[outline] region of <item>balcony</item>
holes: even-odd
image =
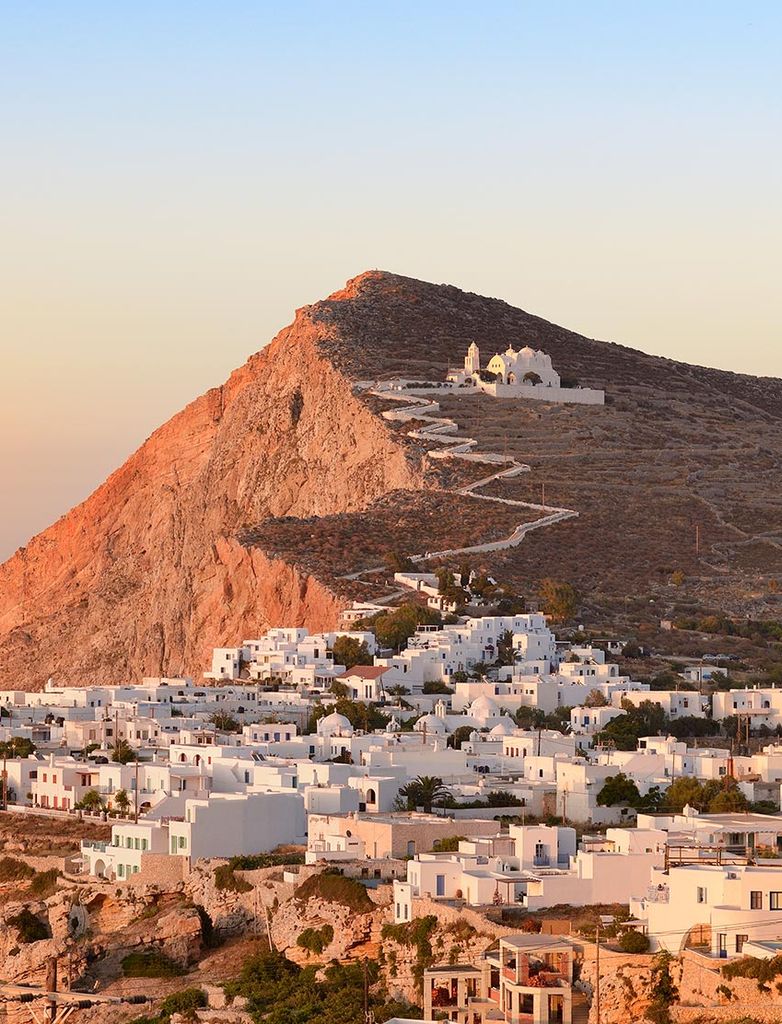
[[[550,864],[550,858],[548,854],[540,854],[533,857],[533,866],[538,867],[548,867]]]
[[[107,849],[111,849],[111,844],[104,841],[90,840],[82,840],[81,845],[82,849],[91,849],[101,853],[105,853]]]

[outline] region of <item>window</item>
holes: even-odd
[[[696,899],[697,903],[702,904],[707,902],[707,892],[706,888],[702,887],[698,887],[697,892]]]
[[[762,891],[750,891],[750,909],[755,910],[761,910],[763,907]]]
[[[776,891],[769,892],[769,910],[782,910],[782,892]]]
[[[748,935],[744,934],[737,934],[735,937],[735,952],[738,954],[742,953],[744,944],[748,939]]]

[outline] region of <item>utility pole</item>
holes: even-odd
[[[596,973],[595,988],[595,1024],[600,1024],[600,922],[600,917],[598,916],[595,934],[595,969]]]
[[[134,770],[134,823],[138,824],[139,806],[139,766],[138,755],[136,758]]]
[[[545,499],[545,482],[542,482],[541,489],[541,502],[542,510],[546,511],[545,510],[546,506]]]

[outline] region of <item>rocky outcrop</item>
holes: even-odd
[[[323,353],[322,344],[330,330],[305,309],[298,311],[295,322],[219,387],[203,395],[161,428],[91,496],[0,566],[0,671],[17,688],[39,687],[49,675],[64,683],[130,682],[144,675],[199,674],[212,646],[236,641],[276,624],[336,625],[339,603],[326,585],[301,576],[291,565],[271,559],[237,539],[238,532],[271,516],[309,516],[361,509],[389,490],[419,486],[420,467],[384,423],[353,395],[350,383]]]

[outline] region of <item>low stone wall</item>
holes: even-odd
[[[603,390],[584,388],[547,387],[539,385],[532,385],[489,383],[481,382],[478,387],[483,391],[495,397],[504,398],[531,399],[559,403],[595,405],[605,405],[605,394]]]
[[[429,915],[435,916],[442,925],[466,922],[481,933],[489,933],[494,938],[508,935],[519,934],[519,927],[510,927],[495,923],[482,914],[466,906],[460,907],[426,897],[413,897],[413,918],[417,919]]]

